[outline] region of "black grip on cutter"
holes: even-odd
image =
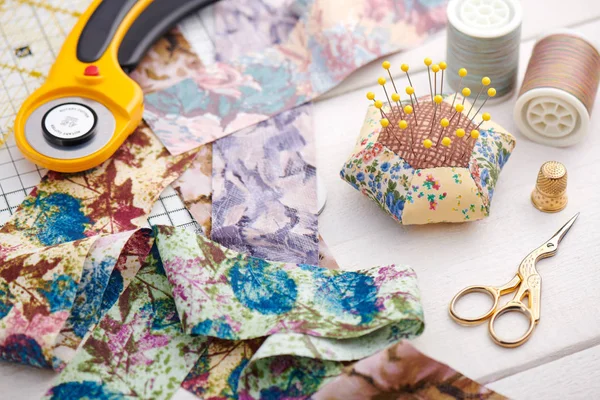
[[[204,7],[217,1],[218,0],[154,0],[142,13],[132,25],[125,37],[120,47],[118,55],[119,63],[125,71],[130,71],[134,69],[141,60],[148,49],[180,20],[191,12]]]
[[[90,63],[97,61],[105,52],[113,38],[116,31],[137,0],[103,0],[98,6],[89,19],[80,36],[77,47],[77,57],[81,62]]]

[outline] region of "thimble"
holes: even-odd
[[[567,186],[567,171],[565,167],[562,163],[554,161],[548,161],[541,166],[537,179],[536,184],[531,196],[532,201],[534,206],[541,211],[550,213],[562,211],[566,206],[568,201],[566,192]]]

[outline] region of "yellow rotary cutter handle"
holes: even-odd
[[[133,69],[153,42],[161,36],[182,17],[192,11],[216,0],[94,0],[78,21],[66,40],[44,84],[23,103],[17,115],[14,126],[17,145],[26,158],[42,167],[61,172],[78,172],[94,167],[107,160],[136,128],[141,122],[143,110],[143,94],[139,85],[130,78],[123,69]]]

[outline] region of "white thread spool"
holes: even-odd
[[[458,70],[463,67],[468,68],[468,75],[462,81],[462,85],[469,87],[476,92],[481,85],[481,79],[486,76],[491,78],[493,85],[497,91],[497,99],[510,95],[515,89],[517,78],[519,58],[519,50],[521,34],[522,10],[520,0],[450,0],[447,10],[448,17],[447,60],[452,70],[448,75],[449,84],[455,91],[459,91],[460,79],[457,74]]]
[[[531,140],[541,144],[558,147],[567,147],[582,141],[587,134],[589,127],[592,107],[594,102],[599,81],[600,55],[597,44],[575,31],[564,29],[543,34],[536,42],[523,83],[522,89],[514,108],[514,118],[520,132]],[[570,42],[561,43],[564,39]],[[542,41],[546,42],[540,46]]]

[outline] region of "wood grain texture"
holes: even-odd
[[[600,215],[598,204],[600,189],[600,128],[600,102],[596,103],[589,141],[567,149],[549,148],[529,142],[518,133],[511,116],[515,98],[487,108],[492,117],[517,137],[517,147],[501,176],[492,205],[491,216],[486,220],[469,224],[402,227],[339,178],[339,169],[352,149],[368,105],[363,90],[351,92],[358,87],[376,89],[376,77],[382,74],[379,61],[359,71],[315,106],[319,170],[328,188],[328,204],[320,220],[320,231],[343,268],[355,268],[395,262],[411,264],[417,270],[423,297],[427,327],[423,336],[414,343],[423,352],[484,383],[496,381],[491,387],[501,393],[517,398],[591,398],[600,381],[597,346],[600,342],[600,311],[593,300],[597,299],[600,280],[600,248],[597,244]],[[531,340],[520,349],[502,349],[492,343],[484,326],[467,328],[453,324],[447,313],[447,305],[454,293],[465,286],[477,283],[501,284],[512,277],[520,261],[528,252],[548,238],[576,211],[582,211],[582,215],[562,245],[557,256],[541,262],[539,268],[543,283],[541,321]],[[567,5],[559,0],[524,0],[524,38],[532,38],[551,28],[575,26],[600,17],[600,2],[585,0],[570,0]],[[544,214],[532,208],[529,198],[540,164],[551,159],[562,161],[568,167],[570,204],[565,211],[555,215]],[[0,362],[0,399],[38,399],[51,384],[54,373]],[[426,55],[441,61],[445,56],[445,35],[442,34],[418,48],[389,58],[395,66],[407,62],[417,67]],[[521,47],[521,79],[533,45],[530,39]],[[420,94],[426,93],[428,86],[426,74],[413,74],[415,86]],[[582,31],[595,38],[600,36],[600,22],[582,25]],[[181,400],[194,398],[181,389],[173,398]]]
[[[539,367],[530,369],[524,372],[511,376],[488,385],[492,389],[515,399],[523,400],[546,399],[588,399],[595,398],[600,388],[600,346],[596,346],[586,350],[575,353]]]

